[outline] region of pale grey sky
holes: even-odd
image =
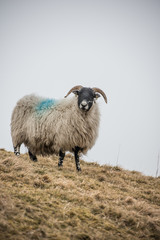
[[[18,99],[27,94],[34,93],[47,97],[62,98],[72,86],[79,84],[89,87],[99,87],[105,92],[108,98],[107,106],[102,98],[98,100],[101,111],[101,123],[99,137],[94,147],[88,153],[88,160],[104,164],[116,165],[118,152],[118,163],[121,167],[131,170],[137,170],[149,175],[155,176],[158,156],[160,152],[160,29],[160,0],[114,0],[110,1],[94,0],[69,1],[39,0],[0,0],[0,104],[1,108],[0,129],[0,148],[12,149],[12,143],[10,133],[10,119],[12,111]]]

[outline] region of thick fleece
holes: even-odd
[[[96,102],[94,103],[89,112],[85,112],[81,111],[78,107],[77,101],[77,97],[74,96],[73,98],[60,100],[47,99],[33,95],[27,95],[18,101],[16,106],[13,111],[11,121],[11,134],[14,147],[19,146],[24,143],[27,148],[35,155],[41,155],[58,154],[60,150],[64,152],[67,151],[73,152],[73,149],[77,146],[81,148],[83,154],[86,154],[89,149],[94,145],[98,135],[99,121],[100,116],[98,106]]]

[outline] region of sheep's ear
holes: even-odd
[[[71,92],[78,96],[79,95],[79,91],[78,90],[75,90]]]
[[[95,92],[95,97],[94,98],[98,99],[100,96],[100,94],[96,93]]]

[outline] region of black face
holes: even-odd
[[[94,100],[94,99],[99,97],[99,94],[95,94],[95,92],[90,88],[81,88],[81,90],[73,92],[78,95],[78,105],[80,109],[86,112],[87,111],[89,111],[93,104]]]

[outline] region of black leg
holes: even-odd
[[[17,156],[21,155],[20,154],[20,145],[16,145],[18,146],[14,147],[14,154]]]
[[[63,166],[63,160],[65,156],[65,152],[64,154],[60,149],[59,154],[59,160],[58,165],[59,167]]]
[[[31,153],[30,150],[28,151],[30,159],[35,162],[37,162],[38,161],[36,156]]]
[[[74,153],[75,155],[75,159],[77,171],[81,171],[79,159],[79,155],[78,154],[81,149],[79,147],[75,147]]]

